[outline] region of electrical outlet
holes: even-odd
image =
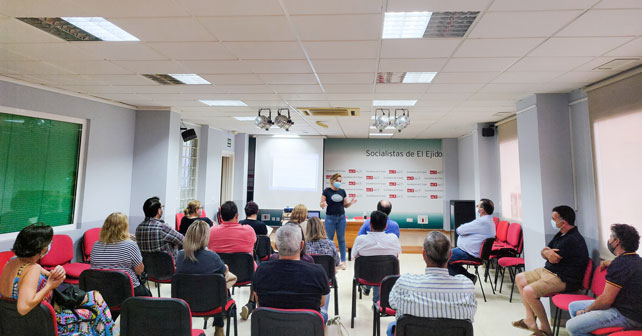
[[[265,213],[261,215],[261,221],[270,221],[270,215],[269,213]]]
[[[427,224],[428,222],[428,216],[418,216],[418,223],[421,224]]]

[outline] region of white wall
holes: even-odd
[[[132,179],[132,174],[134,143],[135,111],[125,108],[8,82],[0,81],[0,105],[10,107],[87,119],[88,123],[84,184],[80,196],[79,205],[81,209],[79,218],[77,218],[78,228],[65,233],[70,235],[75,241],[87,229],[101,226],[107,215],[114,211],[130,213],[130,194]],[[0,238],[0,250],[9,250],[13,244],[14,238]]]
[[[234,134],[207,126],[202,126],[199,144],[199,164],[197,188],[197,195],[202,204],[205,208],[208,217],[213,218],[217,211],[221,203],[220,197],[221,179],[221,171],[222,157],[223,153],[235,153],[235,139]],[[234,182],[236,185],[237,177],[235,173]],[[228,147],[227,139],[232,139]],[[242,207],[238,203],[237,206]]]
[[[462,200],[474,200],[475,198],[474,158],[473,151],[473,140],[472,133],[457,139],[458,172],[459,181],[458,186],[459,193],[458,197]]]

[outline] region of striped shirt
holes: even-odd
[[[125,240],[115,243],[106,243],[99,241],[96,242],[93,247],[91,253],[91,269],[112,269],[124,271],[128,273],[132,281],[133,287],[138,287],[140,283],[138,278],[134,271],[134,268],[142,263],[142,258],[141,253],[136,243],[130,240]]]
[[[450,276],[447,268],[441,268],[427,267],[424,275],[412,274],[404,274],[398,279],[389,296],[390,306],[395,309],[397,318],[404,314],[420,317],[445,318],[468,320],[473,322],[477,304],[475,297],[474,286],[471,280],[462,275]]]

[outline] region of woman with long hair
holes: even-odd
[[[16,238],[12,250],[17,255],[5,264],[0,279],[0,296],[17,300],[17,310],[19,314],[26,315],[43,301],[50,301],[52,296],[52,290],[58,287],[66,277],[65,269],[59,265],[49,271],[41,267],[37,262],[49,252],[53,238],[53,227],[40,223],[27,226],[21,230]],[[64,309],[54,302],[58,335],[65,336],[92,335],[109,336],[118,334],[118,329],[115,325],[108,307],[98,291],[89,291],[86,295],[81,305],[73,311],[69,309]]]
[[[342,174],[336,173],[330,177],[330,187],[325,189],[322,194],[320,205],[322,209],[326,209],[325,224],[326,232],[329,239],[333,240],[336,231],[341,257],[340,268],[346,270],[346,251],[345,236],[346,226],[345,209],[357,202],[355,198],[348,201],[346,191],[341,188]]]
[[[99,239],[94,245],[92,249],[90,258],[91,262],[91,268],[96,269],[110,269],[121,270],[127,273],[131,278],[135,296],[151,296],[151,292],[140,281],[138,276],[144,271],[144,266],[142,256],[137,243],[132,240],[129,231],[127,216],[121,212],[116,212],[109,215],[105,220],[100,232]]]

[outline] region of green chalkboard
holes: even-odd
[[[0,233],[15,232],[32,223],[43,222],[52,226],[66,225],[73,222],[80,153],[82,129],[81,124],[4,113],[0,113]]]

